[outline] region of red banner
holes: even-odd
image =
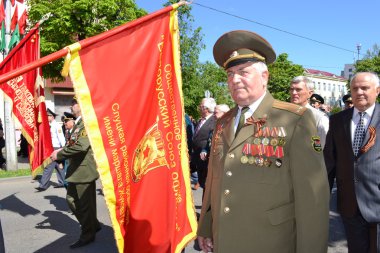
[[[12,103],[12,113],[16,121],[18,121],[22,127],[22,132],[29,144],[29,159],[33,177],[43,169],[50,161],[49,157],[53,150],[51,140],[49,124],[47,119],[44,92],[41,78],[39,75],[39,69],[34,69],[20,76],[10,80],[5,83],[1,84],[1,88],[8,98]],[[0,64],[0,75],[16,69],[39,59],[39,25],[37,24],[20,42]]]
[[[70,46],[70,73],[78,101],[82,109],[82,115],[93,150],[100,174],[107,205],[109,209],[119,252],[175,252],[179,253],[195,236],[196,220],[191,192],[187,146],[185,130],[181,77],[179,59],[179,36],[176,6],[171,6],[95,37],[87,39]]]

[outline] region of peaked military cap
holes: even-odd
[[[313,102],[317,102],[321,104],[324,104],[324,99],[318,94],[312,94],[312,97],[311,95],[310,100]]]
[[[347,94],[345,95],[344,95],[342,99],[345,104],[347,102],[352,103],[352,99],[351,94]]]
[[[47,108],[47,115],[51,115],[51,116],[55,117],[58,115],[54,113],[51,109]]]
[[[68,112],[64,112],[64,120],[63,118],[64,122],[71,120],[75,120],[76,118],[73,114]]]
[[[230,67],[250,61],[259,61],[263,62],[267,64],[274,62],[276,58],[276,54],[269,42],[259,35],[253,32],[241,30],[234,30],[236,31],[231,31],[224,34],[217,40],[214,46],[213,51],[214,58],[217,64],[222,67],[226,69]]]

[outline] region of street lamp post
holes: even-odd
[[[360,58],[360,54],[361,44],[359,43],[358,42],[356,46],[357,47],[358,57],[357,59],[359,62]]]

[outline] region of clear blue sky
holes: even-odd
[[[376,43],[380,46],[380,22],[378,18],[380,7],[380,0],[359,1],[347,0],[330,0],[304,1],[298,0],[280,1],[268,0],[264,1],[246,0],[194,0],[192,5],[192,14],[194,18],[193,27],[201,27],[204,36],[203,40],[207,48],[201,52],[200,59],[203,62],[207,60],[214,62],[212,54],[212,49],[215,42],[223,33],[233,30],[248,30],[258,33],[270,42],[278,55],[282,53],[287,53],[290,61],[308,68],[330,72],[339,75],[344,68],[344,64],[353,63],[357,58],[357,44],[361,43],[360,58]],[[150,13],[162,8],[166,0],[135,0],[136,4]],[[277,29],[335,46],[329,46],[285,33]],[[229,13],[229,15],[217,11]]]

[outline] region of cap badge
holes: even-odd
[[[237,51],[233,51],[231,55],[230,54],[230,58],[238,56],[239,54]]]

